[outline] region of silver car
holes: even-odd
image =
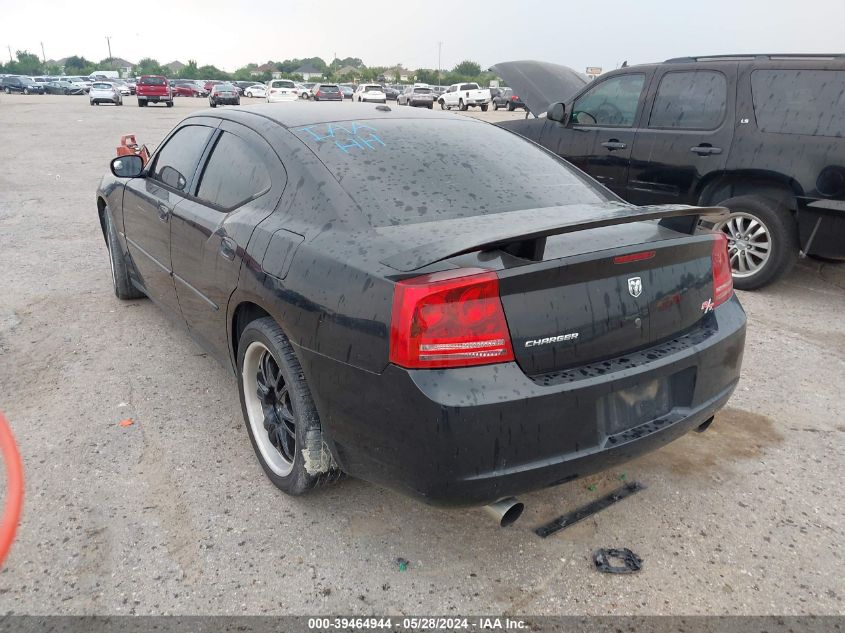
[[[101,103],[112,103],[118,106],[123,106],[122,97],[120,91],[113,83],[97,81],[92,84],[89,93],[89,99],[90,105],[98,105]]]

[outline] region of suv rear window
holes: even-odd
[[[711,130],[717,128],[723,120],[726,107],[727,84],[724,74],[714,71],[693,71],[691,72],[670,72],[663,76],[660,82],[649,120],[649,127]]]
[[[146,77],[141,79],[138,83],[142,85],[165,85],[165,79],[160,77]]]
[[[762,132],[836,137],[845,137],[845,117],[841,116],[845,108],[845,71],[821,70],[756,70],[750,74],[755,115],[758,127]]]
[[[608,200],[601,191],[587,184],[588,180],[562,160],[516,135],[491,125],[470,121],[415,119],[382,119],[317,124],[290,130],[312,149],[356,203],[372,226],[400,225],[545,207],[603,203]],[[471,161],[466,148],[472,148]]]
[[[294,82],[290,81],[281,80],[273,81],[272,86],[278,88],[295,88]]]
[[[335,85],[321,85],[320,88],[321,91],[332,93],[333,92],[339,92],[339,88]]]

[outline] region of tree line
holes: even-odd
[[[400,75],[407,75],[408,80],[422,83],[447,85],[464,81],[476,81],[483,86],[496,76],[492,73],[483,72],[480,64],[469,60],[463,61],[450,70],[427,69],[405,70],[398,64],[391,68],[383,66],[366,67],[360,58],[349,57],[335,60],[327,64],[321,57],[287,59],[282,61],[269,61],[265,64],[250,63],[232,72],[227,72],[213,65],[198,65],[197,60],[189,60],[183,68],[175,71],[153,58],[146,57],[138,61],[131,71],[133,76],[148,74],[163,75],[174,78],[236,80],[265,82],[271,79],[274,72],[288,79],[303,80],[295,71],[304,66],[310,66],[321,72],[323,81],[366,81],[396,83],[401,81]],[[24,50],[18,51],[16,59],[0,65],[0,73],[27,75],[57,75],[86,76],[98,70],[117,70],[114,60],[109,58],[94,62],[82,56],[71,56],[66,59],[63,68],[55,64],[46,64],[36,55]],[[341,75],[339,70],[350,67],[355,71]]]

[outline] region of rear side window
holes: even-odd
[[[646,75],[637,73],[623,75],[611,78],[602,82],[582,95],[573,105],[572,119],[576,125],[601,125],[625,127],[633,127],[637,110]]]
[[[762,132],[837,137],[845,137],[845,117],[841,116],[845,108],[845,71],[821,70],[757,70],[751,73],[752,94],[757,125]]]
[[[269,190],[271,183],[270,175],[264,162],[259,155],[247,142],[231,133],[223,132],[216,144],[202,175],[197,196],[201,199],[223,209],[232,209]]]
[[[602,204],[608,198],[576,170],[554,155],[514,134],[495,126],[468,120],[380,119],[316,124],[290,130],[311,148],[360,208],[363,215],[372,226],[401,225],[529,209],[578,204]]]
[[[153,170],[153,177],[165,184],[179,191],[185,191],[187,184],[193,176],[211,133],[211,129],[204,126],[190,125],[180,129],[169,139],[164,147],[158,152]]]
[[[717,128],[721,123],[726,112],[727,84],[725,77],[722,73],[713,71],[694,71],[690,72],[671,72],[664,75],[660,81],[649,120],[649,127],[711,130]]]

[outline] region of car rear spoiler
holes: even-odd
[[[538,261],[542,260],[547,237],[605,227],[658,219],[662,226],[684,233],[694,234],[702,216],[724,216],[728,211],[720,207],[697,207],[685,205],[636,206],[628,205],[608,208],[603,205],[582,205],[575,207],[554,207],[483,215],[431,223],[427,241],[412,248],[384,258],[380,262],[401,272],[411,272],[445,259],[470,252],[500,249],[518,257]],[[708,223],[711,227],[716,223],[712,217]]]

